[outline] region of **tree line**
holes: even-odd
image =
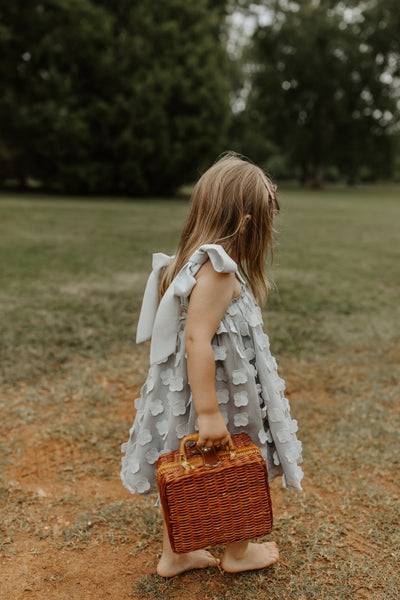
[[[246,153],[252,149],[256,160],[268,160],[272,169],[285,176],[294,173],[301,182],[311,181],[316,187],[321,186],[325,177],[335,178],[345,177],[350,184],[362,180],[390,179],[394,174],[400,153],[399,138],[400,80],[400,9],[396,0],[372,0],[368,2],[339,2],[332,0],[298,0],[294,2],[275,0],[267,3],[271,10],[269,22],[256,27],[246,56],[249,72],[249,91],[245,109],[236,118],[241,145]]]
[[[233,149],[260,163],[276,178],[296,178],[320,187],[325,178],[346,177],[350,183],[363,179],[393,178],[399,154],[399,50],[400,13],[396,0],[347,1],[319,0],[267,0],[258,4],[244,0],[140,0],[41,0],[0,2],[0,76],[2,91],[0,98],[0,185],[37,186],[58,192],[79,194],[162,195],[174,192],[181,184],[191,182],[223,149]],[[252,25],[240,39],[239,50],[231,45],[236,23]]]

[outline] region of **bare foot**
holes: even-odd
[[[205,550],[198,550],[192,552],[181,554],[162,555],[157,567],[157,574],[163,577],[172,577],[185,571],[193,569],[206,568],[212,566],[219,566],[220,561],[207,551]]]
[[[250,570],[265,568],[275,563],[279,560],[279,553],[277,545],[275,542],[266,542],[264,543],[249,543],[244,551],[245,552],[238,552],[227,550],[222,560],[222,568],[228,572],[233,573]]]

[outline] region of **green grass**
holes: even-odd
[[[314,354],[327,353],[346,344],[368,343],[382,345],[398,340],[398,334],[391,325],[398,307],[400,276],[400,248],[397,223],[400,215],[400,190],[372,190],[368,188],[354,191],[300,192],[282,192],[283,213],[278,226],[280,233],[275,264],[275,279],[278,286],[278,294],[273,295],[267,311],[267,319],[278,352],[310,352]]]
[[[400,347],[399,333],[400,261],[400,193],[396,188],[363,188],[352,190],[332,189],[320,192],[283,188],[273,275],[278,288],[269,298],[264,314],[273,352],[278,358],[304,446],[305,493],[281,493],[278,482],[274,483],[275,520],[272,538],[280,542],[281,562],[265,571],[228,576],[215,570],[187,573],[166,583],[144,564],[135,572],[135,562],[160,551],[161,516],[151,496],[132,502],[116,496],[94,498],[83,490],[87,481],[118,488],[119,444],[127,438],[132,402],[146,374],[148,345],[136,347],[134,339],[138,310],[154,250],[173,253],[187,210],[187,200],[110,201],[43,197],[0,197],[0,316],[1,368],[4,396],[0,400],[0,416],[5,429],[0,435],[0,467],[6,475],[0,491],[0,548],[8,559],[22,555],[21,535],[30,540],[30,553],[39,559],[59,551],[74,553],[85,566],[86,554],[97,548],[129,553],[133,575],[128,575],[125,596],[140,599],[194,597],[212,600],[248,600],[260,597],[275,600],[398,600],[400,589],[398,566],[400,555],[400,490],[398,482]],[[50,567],[33,571],[28,585],[33,589],[40,577],[53,586],[55,597],[69,596],[68,570]]]
[[[155,240],[168,252],[172,252],[187,208],[187,203],[177,201],[117,202],[29,198],[9,198],[3,196],[0,200],[0,326],[2,375],[9,381],[34,377],[68,361],[71,356],[100,357],[132,347],[136,316],[147,273],[151,267],[151,254],[155,249]]]
[[[187,211],[187,201],[96,201],[33,197],[9,198],[3,195],[0,199],[0,326],[2,375],[8,382],[37,376],[69,361],[71,356],[101,357],[131,348],[143,289],[151,264],[151,253],[155,251],[173,252]],[[400,245],[398,241],[400,206],[398,189],[366,189],[361,190],[316,192],[289,190],[281,191],[282,214],[277,225],[279,232],[273,275],[279,292],[271,294],[265,313],[266,325],[276,353],[326,354],[349,343],[353,345],[369,343],[380,348],[398,342],[398,332],[391,325],[398,311],[400,272]]]

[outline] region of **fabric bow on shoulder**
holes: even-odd
[[[174,279],[159,303],[159,286],[160,276],[163,268],[170,264],[174,257],[170,257],[162,253],[153,254],[153,268],[146,285],[138,324],[136,340],[138,344],[151,338],[150,359],[151,364],[164,362],[175,350],[180,308],[180,297],[188,298],[196,282],[195,275],[203,264],[209,259],[217,272],[226,273],[237,272],[237,264],[232,260],[221,246],[214,244],[208,244],[200,247],[191,257]]]

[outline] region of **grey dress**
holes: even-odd
[[[281,474],[284,487],[301,491],[301,442],[296,438],[297,422],[291,418],[289,402],[284,393],[286,383],[278,376],[276,360],[270,353],[268,336],[264,333],[261,312],[245,282],[238,273],[236,265],[219,245],[206,245],[197,250],[172,283],[158,307],[158,278],[161,270],[171,259],[161,254],[154,255],[153,271],[146,288],[138,329],[138,341],[152,336],[150,369],[140,397],[135,401],[136,417],[130,431],[129,440],[121,446],[123,451],[121,478],[124,485],[134,494],[156,491],[156,460],[161,453],[177,449],[183,436],[197,431],[196,415],[188,380],[185,347],[185,329],[189,294],[196,282],[194,276],[204,262],[209,258],[217,272],[235,272],[242,283],[242,293],[232,300],[212,340],[215,360],[215,383],[219,407],[231,435],[245,431],[260,448],[266,461],[270,482]]]

